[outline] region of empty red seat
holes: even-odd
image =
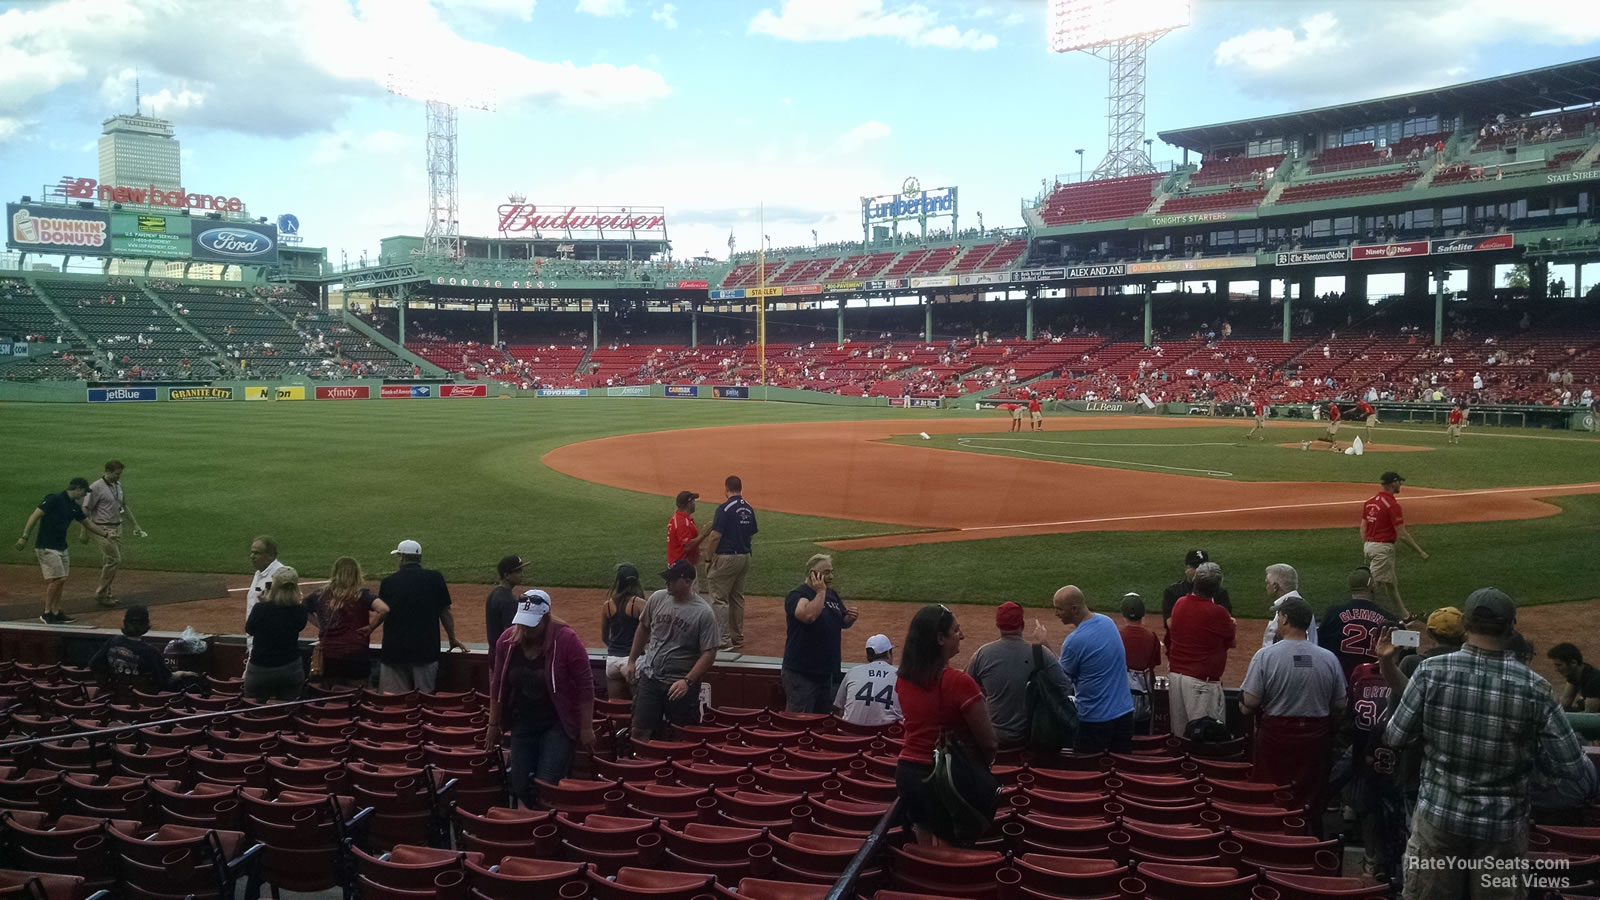
[[[177,825],[164,825],[154,833],[142,839],[115,827],[108,827],[106,833],[120,858],[119,870],[126,889],[152,894],[206,897],[232,896],[238,879],[254,850],[247,851],[246,836],[240,832],[203,829]]]
[[[466,852],[401,844],[395,846],[389,854],[375,857],[352,847],[363,896],[371,896],[373,888],[395,891],[428,891],[441,898],[466,896],[466,862],[470,859],[482,864],[481,857]]]
[[[710,873],[725,883],[732,883],[750,874],[755,863],[768,870],[773,849],[766,841],[766,832],[760,829],[710,825],[690,822],[681,831],[664,824],[661,829],[665,851],[672,868],[681,871]]]
[[[736,891],[730,890],[719,883],[715,886],[716,896],[725,900],[825,900],[831,889],[831,885],[823,884],[813,884],[752,878],[743,878],[738,881]]]
[[[1022,844],[1027,851],[1049,854],[1111,858],[1113,854],[1112,833],[1121,831],[1116,823],[1100,818],[1059,817],[1025,812],[1005,827],[1009,831],[1014,826],[1020,829]]]
[[[638,897],[653,900],[691,900],[711,892],[716,881],[710,874],[669,872],[623,866],[612,878],[606,878],[591,870],[586,873],[592,896],[597,900],[633,900]]]
[[[1035,853],[1025,853],[1014,859],[1014,865],[1022,876],[1021,885],[1024,896],[1030,898],[1084,897],[1117,896],[1118,883],[1130,873],[1128,865],[1110,860]]]
[[[540,803],[548,808],[571,813],[579,817],[595,812],[603,811],[606,807],[605,795],[617,789],[617,785],[611,781],[597,780],[562,779],[554,784],[538,780],[534,782]]]
[[[1028,802],[1018,808],[1051,816],[1100,818],[1105,816],[1106,804],[1111,801],[1111,795],[1103,792],[1078,792],[1058,791],[1035,787],[1022,789],[1016,796],[1025,798]]]
[[[817,883],[832,883],[842,872],[861,847],[862,839],[842,836],[797,832],[784,837],[773,834],[770,839],[773,846],[775,863],[782,877],[789,880]]]
[[[1228,837],[1242,847],[1236,859],[1230,859],[1228,863],[1242,869],[1273,870],[1323,875],[1338,875],[1342,868],[1342,845],[1337,839],[1321,840],[1309,835],[1255,832],[1241,829],[1233,829]]]
[[[1323,876],[1271,871],[1266,871],[1261,874],[1265,884],[1277,890],[1280,900],[1376,900],[1390,896],[1389,884],[1376,884],[1361,878]]]
[[[1221,824],[1227,827],[1260,832],[1274,832],[1290,834],[1301,834],[1306,832],[1306,822],[1299,811],[1271,806],[1229,803],[1221,800],[1211,800],[1205,805],[1217,815]]]
[[[1241,875],[1237,869],[1215,866],[1199,866],[1147,863],[1139,865],[1136,872],[1147,888],[1146,896],[1152,900],[1249,900],[1252,885],[1257,881],[1255,874]]]
[[[1534,825],[1533,832],[1549,839],[1549,849],[1585,855],[1592,855],[1600,853],[1600,827],[1556,826]]]
[[[988,850],[945,847],[932,847],[911,844],[893,849],[890,864],[894,883],[898,886],[923,891],[940,892],[963,897],[994,897],[997,891],[996,872],[1007,864],[1004,854]]]
[[[591,759],[595,775],[604,780],[637,783],[654,782],[659,780],[657,773],[670,765],[665,760],[646,757],[642,758],[637,757],[609,760],[597,755]]]
[[[492,867],[468,859],[464,864],[467,874],[467,880],[475,898],[486,900],[541,900],[557,897],[562,886],[575,881],[582,884],[585,872],[588,868],[586,864],[520,857],[505,857]]]
[[[769,827],[786,833],[793,825],[793,810],[806,803],[806,798],[799,794],[777,794],[717,789],[713,792],[718,802],[717,810],[722,823],[742,827]]]
[[[1222,831],[1187,825],[1160,825],[1143,823],[1133,820],[1124,820],[1123,829],[1130,837],[1129,850],[1134,858],[1143,862],[1154,862],[1196,865],[1207,865],[1220,863],[1219,852],[1224,835]]]
[[[624,796],[614,813],[621,814],[626,810],[633,815],[645,817],[660,817],[664,819],[679,821],[690,821],[711,810],[716,804],[711,788],[648,783],[636,784],[623,783],[620,787]]]
[[[1283,806],[1289,798],[1287,786],[1283,786],[1265,783],[1207,776],[1202,782],[1212,788],[1210,796],[1215,799],[1233,803]],[[1276,797],[1280,793],[1285,793],[1283,798]]]

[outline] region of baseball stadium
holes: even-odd
[[[1261,720],[1340,719],[1357,683],[1341,672],[1335,714],[1274,716],[1254,658],[1298,636],[1321,646],[1355,591],[1389,626],[1344,625],[1345,647],[1374,679],[1408,629],[1428,656],[1404,693],[1419,693],[1446,638],[1469,644],[1505,603],[1529,680],[1555,686],[1592,776],[1600,699],[1560,647],[1593,647],[1600,520],[1600,284],[1584,284],[1600,259],[1600,57],[1487,78],[1154,134],[1178,158],[1154,162],[1150,142],[1113,122],[1106,161],[1092,174],[1018,173],[1020,225],[972,228],[952,187],[862,185],[859,238],[684,257],[669,238],[673,208],[505,201],[492,234],[463,234],[455,217],[455,109],[430,100],[430,220],[353,265],[301,241],[296,218],[254,216],[239,198],[77,176],[8,198],[0,284],[0,507],[28,526],[0,570],[0,736],[0,894],[35,897],[282,896],[407,897],[1322,898],[1468,895],[1405,873],[1376,802],[1328,779],[1364,756],[1338,724],[1298,744]],[[927,608],[960,622],[949,668],[983,670],[979,646],[1022,630],[1065,669],[1093,620],[1176,631],[1191,602],[1227,608],[1231,636],[1207,678],[1157,653],[1132,744],[1000,745],[991,760],[1001,805],[986,828],[924,848],[902,753],[913,741],[905,669]],[[549,615],[577,637],[596,690],[575,758],[548,780],[492,709],[526,710],[511,639]],[[659,695],[666,718],[641,725],[645,688],[628,686],[643,644],[614,647],[619,565],[670,607],[677,578],[709,602],[720,638],[685,684],[694,720],[675,719],[678,685]],[[1593,789],[1577,803],[1521,798],[1517,843],[1498,831],[1473,847],[1543,874],[1508,896],[1600,896],[1600,812]],[[266,609],[277,588],[263,559],[294,568],[301,593],[332,596],[347,560],[385,610],[360,631],[360,679],[332,685],[316,625],[288,638],[292,656],[268,666]],[[433,672],[389,689],[389,635],[404,619],[396,571],[418,562],[446,584]],[[881,662],[877,639],[904,651],[895,725],[861,725],[832,700],[843,672]],[[172,683],[129,687],[108,638],[164,650]],[[841,618],[817,676],[803,609],[821,593]],[[1058,35],[1057,50],[1146,47],[1167,28],[1135,35]],[[1099,726],[1087,668],[1075,676],[1079,738]],[[253,693],[248,671],[298,671],[293,694]],[[1506,731],[1501,742],[1546,761],[1545,734]],[[1217,717],[1196,717],[1191,683],[1216,684]],[[1263,759],[1265,753],[1323,758],[1320,775]],[[555,716],[562,675],[526,702]],[[824,703],[795,708],[805,678],[823,678]],[[517,608],[496,628],[492,589]],[[71,547],[43,544],[59,514]],[[1390,734],[1413,702],[1395,691]]]

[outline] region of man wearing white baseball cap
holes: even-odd
[[[382,580],[379,595],[390,611],[372,626],[384,625],[380,656],[379,690],[384,693],[431,692],[435,690],[439,653],[438,628],[443,625],[452,651],[467,649],[456,638],[449,591],[441,572],[421,567],[422,549],[417,541],[403,539],[390,554],[400,559],[400,569]]]
[[[902,714],[895,688],[898,674],[892,660],[893,644],[885,634],[875,634],[866,641],[867,662],[854,667],[845,675],[834,701],[834,711],[838,717],[853,724],[879,728],[902,720]]]
[[[531,589],[523,592],[509,627],[491,649],[490,699],[485,744],[490,751],[500,751],[502,729],[509,729],[511,750],[508,774],[512,792],[519,802],[528,803],[530,778],[554,784],[569,775],[575,747],[592,748],[594,741],[593,727],[594,679],[586,648],[573,629],[551,613],[552,598],[543,590]]]

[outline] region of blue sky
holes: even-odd
[[[45,0],[0,4],[0,186],[10,199],[68,175],[94,176],[100,120],[131,109],[135,70],[149,109],[174,120],[183,144],[185,188],[243,197],[254,215],[296,213],[307,242],[357,257],[385,235],[421,232],[427,201],[421,104],[386,93],[390,71],[460,96],[492,98],[494,112],[461,112],[459,156],[463,232],[489,234],[496,206],[517,191],[536,204],[664,205],[676,253],[726,255],[730,229],[743,250],[758,246],[757,206],[766,206],[766,231],[778,245],[859,237],[859,196],[894,192],[905,177],[961,188],[962,225],[1018,226],[1020,201],[1054,173],[1076,172],[1079,146],[1091,167],[1104,151],[1105,63],[1084,54],[1052,55],[1045,44],[1045,0],[432,0]],[[1600,54],[1600,25],[1589,4],[1560,0],[1515,5],[1496,0],[1194,0],[1193,25],[1163,38],[1150,52],[1148,132],[1353,100]],[[1177,156],[1156,143],[1157,159]]]

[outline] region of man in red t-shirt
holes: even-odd
[[[1396,496],[1405,479],[1396,472],[1390,471],[1381,476],[1381,490],[1363,505],[1360,530],[1367,567],[1371,571],[1374,590],[1379,597],[1387,599],[1391,612],[1397,611],[1403,621],[1411,615],[1401,599],[1397,584],[1395,553],[1396,539],[1405,541],[1425,560],[1429,558],[1409,533],[1403,521],[1403,512]]]
[[[1030,416],[1031,424],[1031,430],[1038,431],[1042,431],[1042,405],[1037,393],[1031,393],[1027,404]]]
[[[696,567],[699,581],[703,581],[704,572],[700,564],[700,549],[701,537],[693,517],[698,494],[685,490],[676,495],[676,510],[669,520],[667,532],[667,561],[669,566],[681,560],[686,560]]]
[[[1136,734],[1149,734],[1153,715],[1150,699],[1154,685],[1154,671],[1161,663],[1161,640],[1141,622],[1146,612],[1142,598],[1136,593],[1128,593],[1122,598],[1121,611],[1126,623],[1118,628],[1125,652],[1126,666],[1130,675],[1129,684],[1131,691],[1136,680],[1143,692],[1134,691],[1134,730]]]
[[[1011,415],[1011,421],[1010,432],[1020,432],[1022,424],[1023,404],[1012,402],[1009,402],[998,405],[1000,410],[1007,412]]]
[[[1337,399],[1332,399],[1327,403],[1328,419],[1325,437],[1320,439],[1330,444],[1332,450],[1337,452],[1339,448],[1337,436],[1342,420],[1342,416]]]
[[[1373,432],[1375,427],[1379,422],[1376,410],[1364,398],[1357,402],[1357,415],[1365,420],[1366,430],[1366,440],[1368,444],[1373,443]]]
[[[1462,428],[1465,423],[1466,409],[1458,403],[1449,412],[1447,420],[1447,440],[1449,444],[1459,444]]]
[[[1172,735],[1185,736],[1189,723],[1206,716],[1225,723],[1224,693],[1221,682],[1229,650],[1235,643],[1236,623],[1229,611],[1213,602],[1223,581],[1220,565],[1208,562],[1197,567],[1192,593],[1179,599],[1174,606],[1165,638],[1169,670],[1168,701]]]
[[[1247,439],[1254,436],[1259,440],[1265,440],[1266,422],[1269,407],[1265,399],[1258,398],[1253,402],[1254,420],[1254,426],[1247,435]]]

